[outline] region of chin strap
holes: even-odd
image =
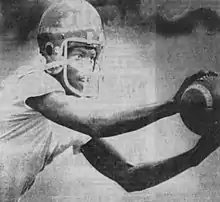
[[[70,92],[79,96],[80,97],[84,97],[83,93],[78,90],[71,85],[68,79],[67,73],[68,74],[67,70],[67,66],[65,64],[65,67],[63,69],[63,79],[65,80],[63,80],[66,87]]]
[[[54,75],[58,74],[63,70],[64,66],[66,66],[68,64],[69,60],[65,59],[58,61],[54,61],[47,64],[45,64],[45,69],[43,69],[49,73],[49,74]]]
[[[95,98],[99,97],[98,96],[100,85],[100,80],[103,80],[103,75],[100,71],[89,72],[91,73],[86,73],[87,77],[83,85],[83,91],[81,91],[73,87],[70,83],[68,79],[68,71],[67,66],[70,62],[71,64],[71,59],[64,59],[60,61],[56,61],[46,64],[45,67],[45,71],[52,75],[56,75],[60,73],[63,69],[63,80],[65,85],[68,90],[69,91],[75,95],[77,95],[80,97]]]
[[[83,90],[81,91],[73,87],[70,83],[68,79],[68,72],[67,67],[64,67],[63,72],[63,76],[64,82],[66,86],[70,92],[79,96],[79,97],[90,98],[98,98],[99,93],[100,89],[100,83],[103,79],[103,74],[102,74],[99,72],[95,72],[85,73],[86,77],[85,80],[83,84]]]

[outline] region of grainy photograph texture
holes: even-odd
[[[220,35],[220,0],[81,0],[0,0],[0,171],[0,202],[163,202],[184,202],[205,201],[216,202],[220,201],[220,170],[219,166],[220,126],[220,79],[219,75]]]

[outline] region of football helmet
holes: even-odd
[[[84,47],[93,48],[96,52],[96,56],[94,59],[93,72],[97,72],[100,71],[100,59],[102,58],[101,54],[105,44],[105,37],[103,28],[103,24],[99,14],[95,8],[85,0],[62,0],[58,2],[51,5],[44,13],[40,21],[37,36],[37,40],[40,52],[44,57],[48,56],[55,55],[61,56],[61,58],[67,59],[68,49],[75,46],[80,46]],[[67,65],[58,65],[59,67],[54,67],[52,63],[56,64],[55,61],[50,64],[48,64],[49,68],[47,68],[48,73],[53,74],[59,74],[63,69],[63,75],[66,86],[71,91],[79,96],[83,96],[83,91],[71,86],[71,82],[69,82],[68,76]],[[59,64],[58,60],[57,64]],[[98,78],[97,76],[94,77]]]

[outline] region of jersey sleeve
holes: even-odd
[[[65,93],[65,90],[57,80],[48,74],[43,71],[39,71],[35,72],[32,72],[19,78],[18,87],[18,99],[24,102],[25,106],[26,105],[25,102],[28,98],[33,97],[44,95],[45,95],[52,92],[61,92]]]

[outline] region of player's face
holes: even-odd
[[[80,71],[92,71],[93,69],[95,59],[96,55],[96,53],[95,49],[88,48],[82,47],[73,47],[68,49],[68,58],[70,62],[69,65],[74,68]]]
[[[68,80],[72,87],[73,87],[81,92],[83,92],[86,84],[90,82],[93,71],[96,56],[96,52],[95,49],[93,49],[85,47],[73,47],[68,49],[68,59],[67,72],[67,76]]]

